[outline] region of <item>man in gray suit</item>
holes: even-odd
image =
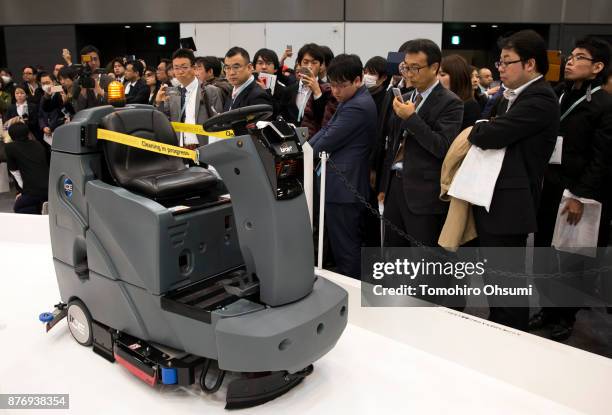
[[[195,58],[193,52],[187,49],[179,49],[172,55],[172,64],[175,77],[180,83],[178,96],[170,97],[167,93],[167,86],[163,85],[156,96],[155,103],[158,109],[168,115],[171,121],[202,125],[206,120],[223,111],[223,105],[220,91],[216,86],[208,85],[202,88],[195,74]],[[211,137],[189,133],[179,133],[179,142],[181,146],[192,149],[208,144],[216,139]]]

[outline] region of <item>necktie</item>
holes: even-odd
[[[404,132],[401,139],[397,154],[393,162],[393,164],[403,161],[404,157],[405,144],[406,136],[405,132]],[[418,93],[414,101],[415,109],[417,109],[422,101],[423,99],[422,95]]]
[[[180,112],[181,110],[180,117],[180,122],[184,122],[186,117],[186,88],[182,87],[179,88],[180,94]]]

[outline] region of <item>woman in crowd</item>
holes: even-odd
[[[155,101],[155,97],[160,87],[161,83],[157,80],[156,75],[156,69],[150,66],[146,68],[144,77],[146,85],[149,89],[150,93],[148,103],[150,105],[154,105]]]
[[[449,89],[453,92],[463,101],[464,105],[463,123],[461,129],[474,125],[476,120],[480,118],[481,109],[479,105],[473,97],[473,93],[470,68],[465,59],[459,55],[454,54],[447,56],[442,59],[441,66],[438,76],[439,81],[445,88]]]
[[[26,92],[22,86],[16,86],[14,93],[15,103],[10,106],[9,107],[6,113],[6,121],[9,126],[18,121],[22,121],[27,124],[29,129],[37,138],[42,139],[42,137],[38,121],[38,106],[27,101],[27,96]]]
[[[5,84],[1,76],[0,78],[0,116],[3,120],[4,119],[4,115],[12,103],[12,95],[8,92]]]
[[[471,65],[471,83],[473,91],[473,96],[476,101],[479,105],[481,109],[481,113],[484,108],[486,104],[488,99],[486,94],[482,93],[480,89],[479,80],[479,72],[477,67]]]
[[[18,121],[10,126],[8,132],[12,141],[5,146],[8,168],[17,183],[17,195],[14,206],[14,213],[40,214],[42,210],[42,204],[48,199],[48,175],[49,169],[43,145],[39,142],[30,138],[30,131],[24,122]]]

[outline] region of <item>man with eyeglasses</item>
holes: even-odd
[[[42,97],[44,93],[37,79],[37,71],[34,66],[27,65],[24,66],[22,71],[23,83],[23,88],[26,93],[28,103],[33,104],[38,106]]]
[[[179,81],[178,94],[171,99],[167,92],[169,86],[165,84],[161,86],[155,99],[156,105],[160,110],[168,115],[171,121],[201,125],[207,120],[221,111],[220,103],[222,99],[218,96],[213,99],[207,96],[208,91],[204,92],[195,74],[195,57],[192,50],[183,48],[175,51],[172,56],[172,66],[175,78]],[[179,145],[191,149],[204,145],[216,140],[215,138],[191,133],[179,133]]]
[[[266,104],[274,107],[272,96],[265,90],[258,86],[252,74],[253,66],[251,63],[249,53],[244,49],[240,47],[232,47],[226,54],[224,60],[224,68],[227,80],[233,87],[231,99],[226,102],[224,110],[231,110],[253,105]]]
[[[460,131],[463,115],[463,103],[457,96],[442,86],[437,79],[442,57],[440,48],[430,39],[413,39],[401,47],[406,52],[404,60],[406,75],[414,89],[401,98],[395,98],[393,102],[394,113],[391,118],[389,132],[390,141],[384,162],[378,200],[384,203],[384,217],[424,245],[429,246],[438,246],[437,242],[445,220],[449,203],[440,201],[440,174],[442,163],[452,142]],[[388,227],[385,233],[385,246],[402,247],[411,246],[408,241]]]
[[[559,105],[554,92],[543,76],[548,70],[546,43],[534,30],[522,30],[500,41],[500,60],[497,64],[501,80],[507,89],[497,107],[496,116],[489,122],[477,122],[469,137],[470,143],[485,150],[505,148],[505,154],[495,186],[489,210],[478,206],[472,206],[480,245],[484,256],[489,259],[487,267],[519,273],[524,273],[526,243],[528,234],[537,231],[537,211],[540,200],[542,179],[557,140],[559,128]],[[490,298],[490,320],[526,331],[529,315],[528,298],[519,296],[498,297]],[[506,287],[524,287],[526,282],[523,278],[505,277],[498,281]],[[489,247],[504,248],[495,250]]]
[[[541,201],[538,213],[538,231],[535,236],[535,246],[550,247],[560,202],[565,190],[571,193],[562,210],[563,219],[571,225],[578,225],[583,218],[584,205],[579,198],[593,199],[602,203],[603,207],[597,246],[604,247],[608,245],[610,216],[608,202],[611,191],[610,184],[607,180],[612,160],[612,97],[601,88],[610,62],[610,45],[605,41],[597,38],[587,37],[576,42],[574,48],[565,61],[565,82],[557,89],[562,113],[558,143],[561,149],[561,158],[548,165],[545,172]],[[543,309],[530,320],[530,329],[549,328],[553,340],[562,341],[570,336],[579,308],[557,307]],[[562,265],[565,261],[583,265],[581,256],[559,253]],[[536,256],[536,265],[545,266],[550,264],[550,258],[543,258],[540,262]],[[544,269],[540,272],[549,272],[552,270]]]
[[[339,103],[335,113],[330,122],[309,140],[315,154],[325,151],[330,154],[330,159],[337,169],[327,168],[325,203],[325,220],[331,248],[336,265],[336,272],[355,278],[360,278],[361,257],[360,252],[363,238],[362,225],[363,207],[356,196],[344,183],[340,175],[344,176],[364,199],[369,196],[368,174],[368,161],[370,150],[376,127],[376,106],[366,87],[362,85],[363,71],[362,63],[358,56],[342,54],[332,60],[327,71],[332,93]]]

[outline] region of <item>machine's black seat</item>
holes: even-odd
[[[156,200],[170,199],[200,194],[216,186],[218,180],[216,176],[206,169],[198,167],[186,167],[185,160],[139,149],[116,143],[104,141],[103,145],[109,172],[118,185],[135,192]],[[175,133],[170,123],[164,114],[154,109],[132,108],[127,108],[110,114],[103,118],[100,127],[106,129],[168,144],[178,146],[178,141]]]

